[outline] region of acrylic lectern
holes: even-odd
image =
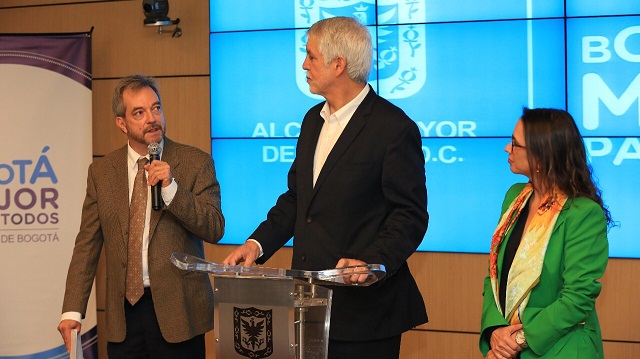
[[[345,283],[345,279],[353,275],[362,275],[366,277],[366,281],[357,285],[368,286],[380,280],[386,273],[383,265],[371,264],[318,271],[291,270],[254,266],[249,267],[221,265],[196,257],[181,253],[173,253],[171,260],[174,265],[183,270],[203,272],[214,276],[214,327],[216,358],[233,359],[253,358],[296,359],[327,359],[332,291],[322,285],[355,285]]]

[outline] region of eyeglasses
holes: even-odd
[[[526,146],[522,145],[521,145],[517,142],[513,136],[512,135],[511,144],[511,150],[513,151],[514,148],[521,148],[526,149]]]

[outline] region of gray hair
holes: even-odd
[[[309,37],[313,36],[317,41],[319,50],[323,57],[326,65],[328,66],[330,62],[339,57],[345,58],[347,65],[347,71],[350,78],[355,81],[361,83],[366,83],[372,66],[372,43],[370,34],[368,29],[355,18],[347,17],[334,17],[321,20],[312,25],[307,33]]]
[[[123,100],[123,94],[126,89],[137,91],[143,88],[148,87],[152,89],[156,94],[160,101],[160,94],[158,89],[158,85],[155,79],[149,76],[139,75],[132,75],[121,79],[116,86],[113,93],[112,102],[112,110],[116,118],[117,117],[125,117],[126,113],[126,106]]]

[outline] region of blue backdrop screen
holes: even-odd
[[[323,0],[211,0],[211,123],[212,151],[220,184],[227,229],[221,243],[242,244],[286,189],[287,172],[295,156],[295,148],[302,118],[308,109],[324,99],[309,93],[302,64],[305,56],[306,29],[319,19],[339,15],[355,16],[369,27],[374,45],[374,68],[369,80],[375,91],[403,109],[418,125],[422,134],[429,199],[430,224],[419,251],[487,253],[503,197],[510,184],[527,181],[526,177],[511,174],[504,149],[524,106],[566,108],[575,118],[583,136],[604,199],[618,225],[609,231],[611,257],[640,257],[636,239],[640,224],[634,217],[635,203],[640,202],[640,55],[640,18],[637,7],[624,0],[597,1],[593,0],[539,1],[490,0],[484,3],[470,0],[356,1]]]

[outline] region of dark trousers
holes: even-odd
[[[112,359],[205,359],[205,338],[203,333],[189,340],[178,343],[168,343],[161,334],[154,308],[152,296],[149,290],[145,290],[145,295],[133,306],[125,299],[125,310],[127,334],[125,340],[120,343],[107,342],[107,349],[108,357]]]
[[[329,340],[328,359],[369,359],[373,358],[378,359],[398,359],[400,353],[401,335],[392,337],[368,341],[347,341]]]

